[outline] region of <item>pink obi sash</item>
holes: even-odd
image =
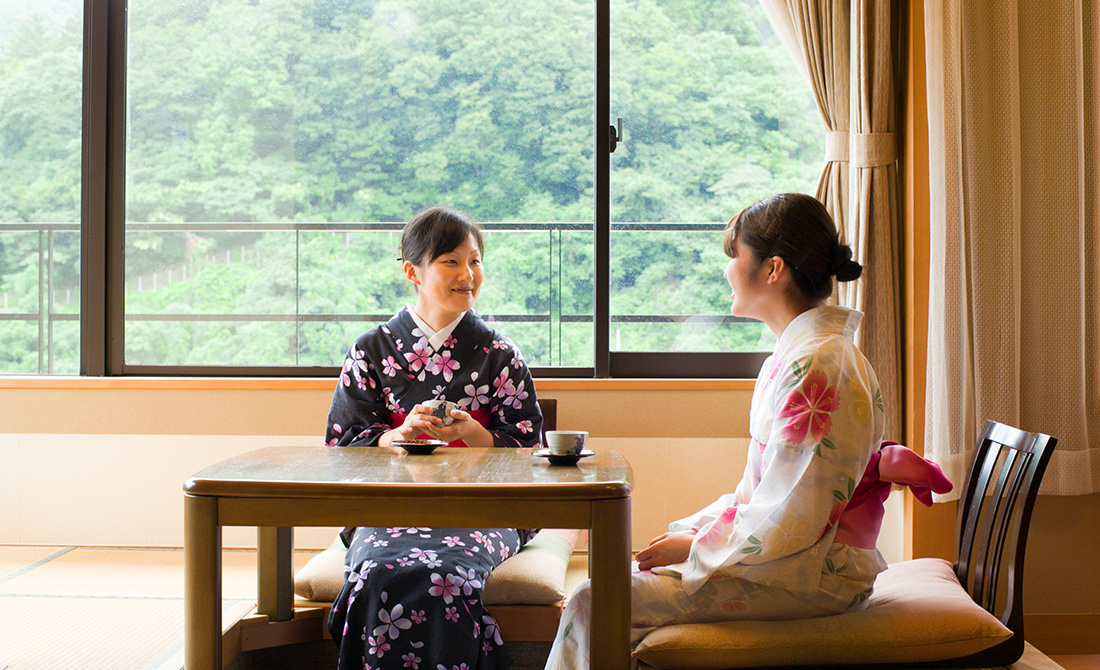
[[[852,546],[870,549],[875,548],[884,513],[884,503],[890,493],[892,483],[907,486],[921,503],[928,507],[932,506],[932,493],[947,493],[953,488],[952,483],[945,477],[937,464],[921,457],[908,448],[895,442],[883,441],[879,451],[872,456],[861,480],[856,487],[851,498],[838,519],[838,526],[834,541]]]
[[[477,422],[487,429],[489,428],[491,413],[485,409],[478,409],[476,410],[464,410]],[[390,424],[392,428],[396,428],[402,425],[409,414],[407,413],[391,413],[391,419]],[[466,448],[467,446],[463,440],[456,440],[449,443],[447,447],[455,447]],[[427,433],[418,436],[414,439],[432,439]]]

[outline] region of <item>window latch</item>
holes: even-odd
[[[617,124],[610,127],[610,144],[609,149],[610,153],[614,153],[618,143],[623,142],[622,123],[622,119],[620,116],[617,120]]]

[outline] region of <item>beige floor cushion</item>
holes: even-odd
[[[750,667],[777,665],[912,662],[934,661],[965,656],[989,648],[1012,635],[1000,621],[974,603],[956,580],[950,563],[939,559],[920,559],[896,563],[878,577],[867,610],[835,616],[793,621],[745,621],[665,626],[651,632],[640,642],[634,654],[651,667],[680,669]]]
[[[557,604],[566,596],[564,582],[569,559],[580,534],[580,530],[560,529],[543,529],[515,555],[505,560],[492,572],[483,592],[483,600],[486,605],[500,604]],[[294,585],[296,594],[309,600],[330,602],[335,599],[344,581],[343,567],[346,550],[338,537],[331,546],[310,560],[295,576]]]

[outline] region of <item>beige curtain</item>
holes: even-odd
[[[825,166],[819,179],[816,196],[830,212],[842,233],[846,230],[847,202],[849,187],[849,107],[850,101],[849,44],[850,20],[848,0],[831,0],[824,2],[813,0],[761,0],[761,4],[777,34],[799,69],[809,80],[826,132]]]
[[[832,214],[844,240],[853,247],[856,259],[865,266],[865,274],[858,282],[839,284],[839,303],[865,312],[865,319],[856,340],[876,370],[887,408],[886,437],[901,436],[901,343],[897,158],[895,80],[897,46],[894,25],[895,0],[760,0],[769,19],[796,63],[809,79],[826,129],[825,165],[815,194]]]
[[[1030,431],[1047,432],[1060,439],[1041,491],[1059,496],[1100,492],[1100,249],[1097,230],[1100,208],[1098,22],[1100,0],[931,0],[925,4],[929,118],[931,219],[930,307],[926,412],[926,454],[940,463],[953,481],[963,481],[979,426],[989,417]]]

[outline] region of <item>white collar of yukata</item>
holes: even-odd
[[[415,311],[415,307],[409,303],[405,304],[406,309],[427,340],[432,349],[438,351],[465,316],[467,312],[462,312],[458,317],[438,331],[434,331]]]
[[[857,310],[840,306],[829,305],[808,310],[792,320],[784,330],[776,346],[776,351],[780,350],[789,343],[811,333],[831,332],[842,336],[848,339],[854,339],[855,332],[858,328],[863,318],[863,313]]]

